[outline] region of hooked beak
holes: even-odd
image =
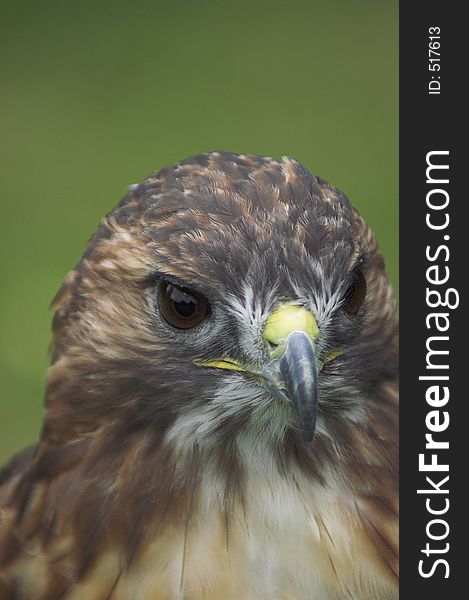
[[[290,333],[284,343],[283,350],[280,355],[261,371],[260,375],[264,379],[263,384],[275,397],[293,404],[301,431],[305,442],[311,442],[315,433],[317,410],[317,384],[318,372],[316,354],[313,341],[307,333],[297,330]]]
[[[303,307],[288,302],[280,305],[268,318],[265,325],[263,336],[270,349],[271,362],[261,372],[265,387],[269,389],[274,396],[292,403],[305,442],[310,442],[313,438],[316,424],[317,406],[317,385],[318,371],[315,345],[319,332],[318,326],[314,315]]]

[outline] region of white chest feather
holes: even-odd
[[[161,538],[152,542],[136,568],[120,582],[113,599],[130,598],[137,600],[336,600],[353,598],[357,600],[390,600],[397,597],[396,592],[377,566],[372,550],[364,539],[351,505],[338,489],[325,489],[321,486],[314,487],[292,475],[282,476],[268,457],[259,455],[255,448],[249,447],[249,476],[245,483],[244,502],[228,514],[223,509],[222,487],[214,474],[207,470],[197,494],[197,510]]]
[[[124,568],[123,555],[114,552],[104,553],[88,576],[76,582],[70,589],[67,600],[91,599],[136,600],[397,600],[397,586],[385,572],[374,548],[363,530],[356,508],[356,501],[337,483],[326,487],[307,480],[298,470],[280,474],[271,454],[243,439],[240,449],[246,469],[241,502],[235,503],[227,512],[224,483],[208,462],[198,487],[194,490],[193,509],[167,524],[156,534],[148,532],[148,539],[142,540],[144,550],[128,568]],[[37,585],[38,574],[44,572],[46,557],[38,554],[26,571],[22,571],[22,579],[29,587],[28,598],[44,598]]]

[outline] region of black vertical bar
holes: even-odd
[[[469,371],[466,293],[469,265],[468,192],[465,185],[466,164],[467,109],[463,110],[468,101],[463,89],[467,68],[463,69],[467,56],[467,26],[462,14],[463,3],[430,0],[422,3],[400,2],[400,298],[401,328],[400,455],[401,490],[400,551],[401,579],[400,598],[450,599],[466,597],[468,516],[469,500],[468,484],[469,432],[467,427],[466,406],[469,401],[465,373]],[[428,471],[432,459],[441,468],[448,464],[449,471]],[[429,354],[429,349],[450,351],[446,354]],[[428,161],[443,168],[428,169]],[[451,306],[459,305],[453,308],[442,306],[446,298]],[[441,446],[431,448],[433,442],[442,442]],[[445,387],[450,398],[445,402]],[[422,464],[419,468],[419,455],[423,455]],[[438,292],[442,299],[439,307]]]

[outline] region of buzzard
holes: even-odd
[[[343,194],[294,160],[215,152],[197,156],[156,172],[132,190],[105,219],[53,301],[53,339],[45,402],[46,411],[39,443],[15,456],[0,474],[0,598],[20,600],[384,600],[397,598],[397,370],[398,316],[391,288],[374,235]]]

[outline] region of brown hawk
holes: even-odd
[[[372,233],[342,193],[293,160],[211,152],[158,171],[132,190],[105,219],[54,300],[52,363],[48,376],[45,419],[39,443],[16,456],[0,473],[0,598],[22,600],[340,600],[383,600],[397,598],[397,365],[398,315],[384,264]]]

